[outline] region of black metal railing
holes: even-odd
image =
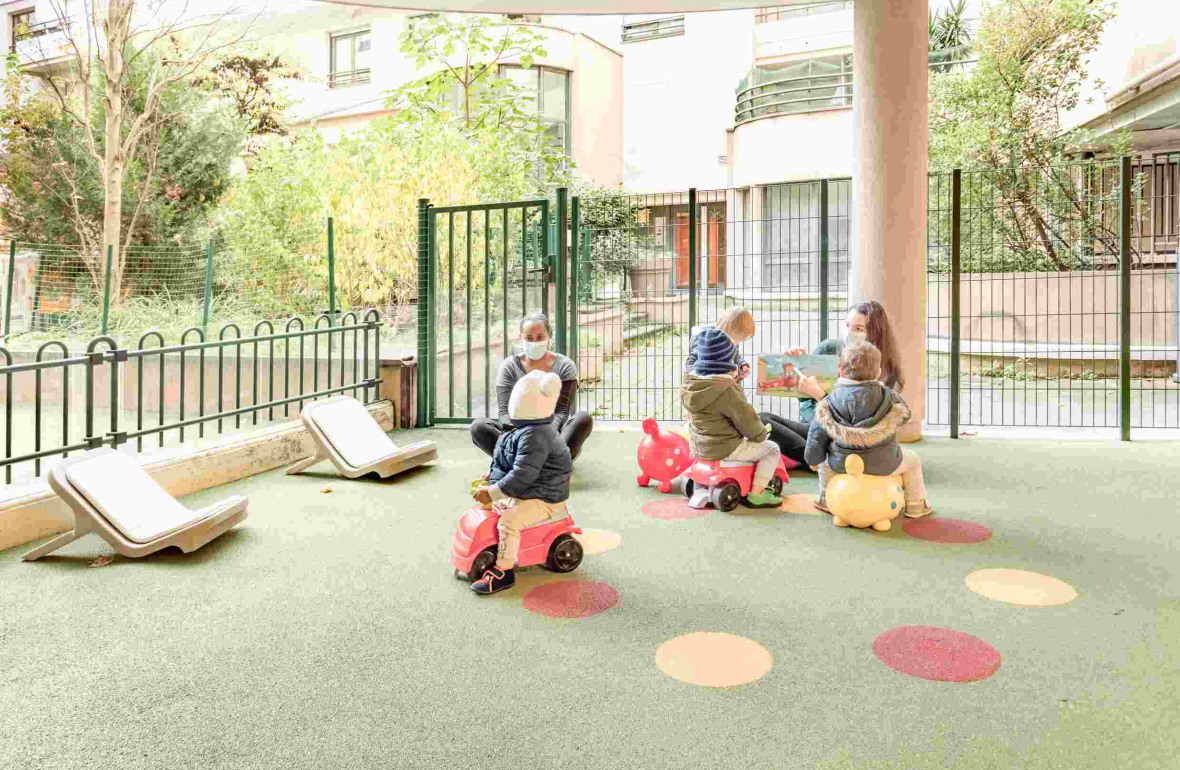
[[[232,419],[233,429],[241,429],[244,416],[256,427],[264,411],[268,422],[292,417],[291,408],[330,395],[349,393],[367,403],[380,399],[380,314],[375,310],[345,313],[337,319],[322,313],[309,329],[301,318],[290,318],[279,333],[271,321],[260,321],[245,338],[237,324],[226,324],[214,340],[207,340],[201,327],[186,329],[177,345],[167,345],[163,335],[152,330],[140,336],[134,348],[123,348],[110,336],[95,337],[81,353],[72,353],[64,341],[48,341],[35,350],[30,361],[16,363],[13,352],[0,346],[0,380],[4,387],[4,483],[13,483],[13,469],[30,462],[33,476],[41,476],[43,459],[101,446],[117,447],[134,440],[138,452],[154,437],[158,447],[164,447],[168,433],[180,444],[192,435],[186,431],[195,427],[198,438],[205,436],[207,426],[215,422],[220,435]],[[51,411],[60,425],[45,425]],[[133,380],[127,381],[125,366],[134,370]],[[248,368],[250,380],[244,389],[243,375]],[[83,384],[81,395],[73,392],[80,380]],[[216,356],[215,384],[211,359]],[[27,445],[21,451],[15,445],[18,440]],[[154,420],[145,412],[154,406]]]

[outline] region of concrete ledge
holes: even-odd
[[[201,445],[160,451],[137,456],[147,472],[173,496],[181,497],[284,466],[311,455],[314,443],[299,419],[283,424]],[[0,490],[0,550],[18,547],[47,536],[67,531],[74,525],[72,511],[49,487],[46,480],[33,484]],[[387,400],[367,406],[386,433],[394,429],[395,422],[394,405]]]

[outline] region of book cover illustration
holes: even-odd
[[[838,356],[803,355],[799,356],[773,355],[757,356],[756,394],[764,396],[780,396],[798,398],[810,397],[798,390],[800,379],[804,376],[814,377],[827,393],[834,388],[838,375],[837,370]]]

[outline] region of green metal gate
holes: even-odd
[[[518,318],[539,311],[551,316],[555,327],[554,341],[556,352],[567,353],[568,243],[567,227],[567,190],[559,189],[554,203],[547,199],[434,207],[425,199],[419,201],[418,358],[417,425],[469,423],[476,417],[495,415],[494,371],[500,360],[510,355]]]

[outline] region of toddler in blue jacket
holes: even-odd
[[[513,388],[509,403],[509,413],[514,430],[503,433],[496,443],[487,486],[480,486],[473,496],[482,504],[493,504],[499,515],[499,543],[496,565],[471,586],[478,594],[490,594],[512,587],[515,581],[514,571],[522,530],[549,520],[567,516],[572,460],[569,449],[553,424],[555,410],[563,383],[557,374],[535,370],[521,377]]]

